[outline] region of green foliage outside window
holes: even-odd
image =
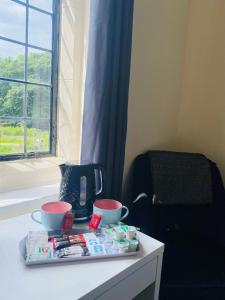
[[[45,118],[48,119],[50,115],[50,88],[48,87],[27,84],[27,116],[31,118],[31,122],[27,124],[27,145],[28,151],[40,152],[49,151],[49,121],[37,121],[41,118]],[[0,80],[0,116],[5,117],[24,117],[24,109],[25,85],[26,84]],[[0,121],[0,155],[2,154],[23,153],[24,133],[24,128],[21,121],[12,121]],[[30,53],[28,56],[28,81],[33,82],[50,84],[51,80],[51,54],[47,52],[43,53]],[[24,80],[24,55],[19,55],[16,57],[12,57],[0,58],[0,75],[1,77]]]

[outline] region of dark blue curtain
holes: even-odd
[[[88,53],[84,100],[84,109],[82,135],[81,160],[90,161],[96,163],[100,163],[105,167],[106,173],[106,192],[104,196],[119,199],[121,195],[125,148],[127,121],[128,95],[132,36],[133,4],[133,0],[90,0],[90,21]]]

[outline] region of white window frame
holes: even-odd
[[[25,40],[22,42],[18,40],[10,38],[6,36],[0,36],[0,40],[4,42],[4,41],[14,45],[19,45],[24,47],[24,78],[22,79],[11,78],[0,76],[0,82],[16,83],[24,87],[23,112],[23,116],[0,116],[0,120],[5,121],[21,121],[24,125],[24,142],[23,153],[1,154],[0,157],[0,161],[5,161],[19,159],[23,159],[29,157],[38,157],[55,155],[56,151],[56,129],[55,122],[56,124],[57,88],[58,66],[59,26],[60,4],[60,0],[52,0],[52,12],[40,8],[29,4],[29,1],[22,2],[18,0],[11,0],[12,4],[15,3],[25,9]],[[32,86],[47,88],[50,92],[50,115],[46,118],[42,118],[44,122],[49,122],[50,126],[49,131],[49,149],[45,152],[32,152],[27,150],[27,125],[32,119],[32,117],[28,116],[27,110],[28,104],[28,94],[27,87]],[[48,16],[51,17],[52,23],[52,43],[49,49],[41,47],[41,45],[37,46],[29,43],[28,35],[30,23],[29,12],[31,11],[35,11]],[[36,81],[29,81],[28,74],[28,55],[29,49],[36,49],[51,54],[51,79],[49,83],[40,83]]]

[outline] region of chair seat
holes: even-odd
[[[225,300],[225,247],[225,220],[224,216],[225,208],[225,192],[222,177],[216,164],[208,159],[210,168],[206,167],[211,177],[211,184],[200,175],[196,176],[199,169],[199,161],[196,154],[191,154],[192,159],[188,158],[190,154],[164,151],[148,151],[135,158],[133,169],[133,200],[139,195],[145,193],[148,197],[143,197],[133,203],[131,207],[131,224],[140,227],[141,231],[165,243],[165,248],[162,269],[162,281],[160,291],[160,300]],[[203,188],[207,195],[209,186],[211,186],[212,201],[191,201],[202,195]],[[198,185],[196,195],[192,197],[196,184]],[[195,155],[197,160],[195,165],[193,160]],[[188,198],[184,202],[183,195]],[[156,155],[159,160],[155,163]],[[188,185],[191,189],[186,191]],[[192,183],[189,186],[189,179]],[[160,201],[156,201],[158,196]]]
[[[163,264],[162,274],[161,295],[161,299],[166,300],[186,299],[199,300],[216,300],[225,299],[225,249],[222,244],[214,240],[195,236],[176,236],[174,238],[170,236],[170,240],[166,242]]]

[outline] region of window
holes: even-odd
[[[0,0],[0,160],[6,160],[55,154],[56,144],[56,107],[57,85],[58,47],[59,9],[59,0]]]

